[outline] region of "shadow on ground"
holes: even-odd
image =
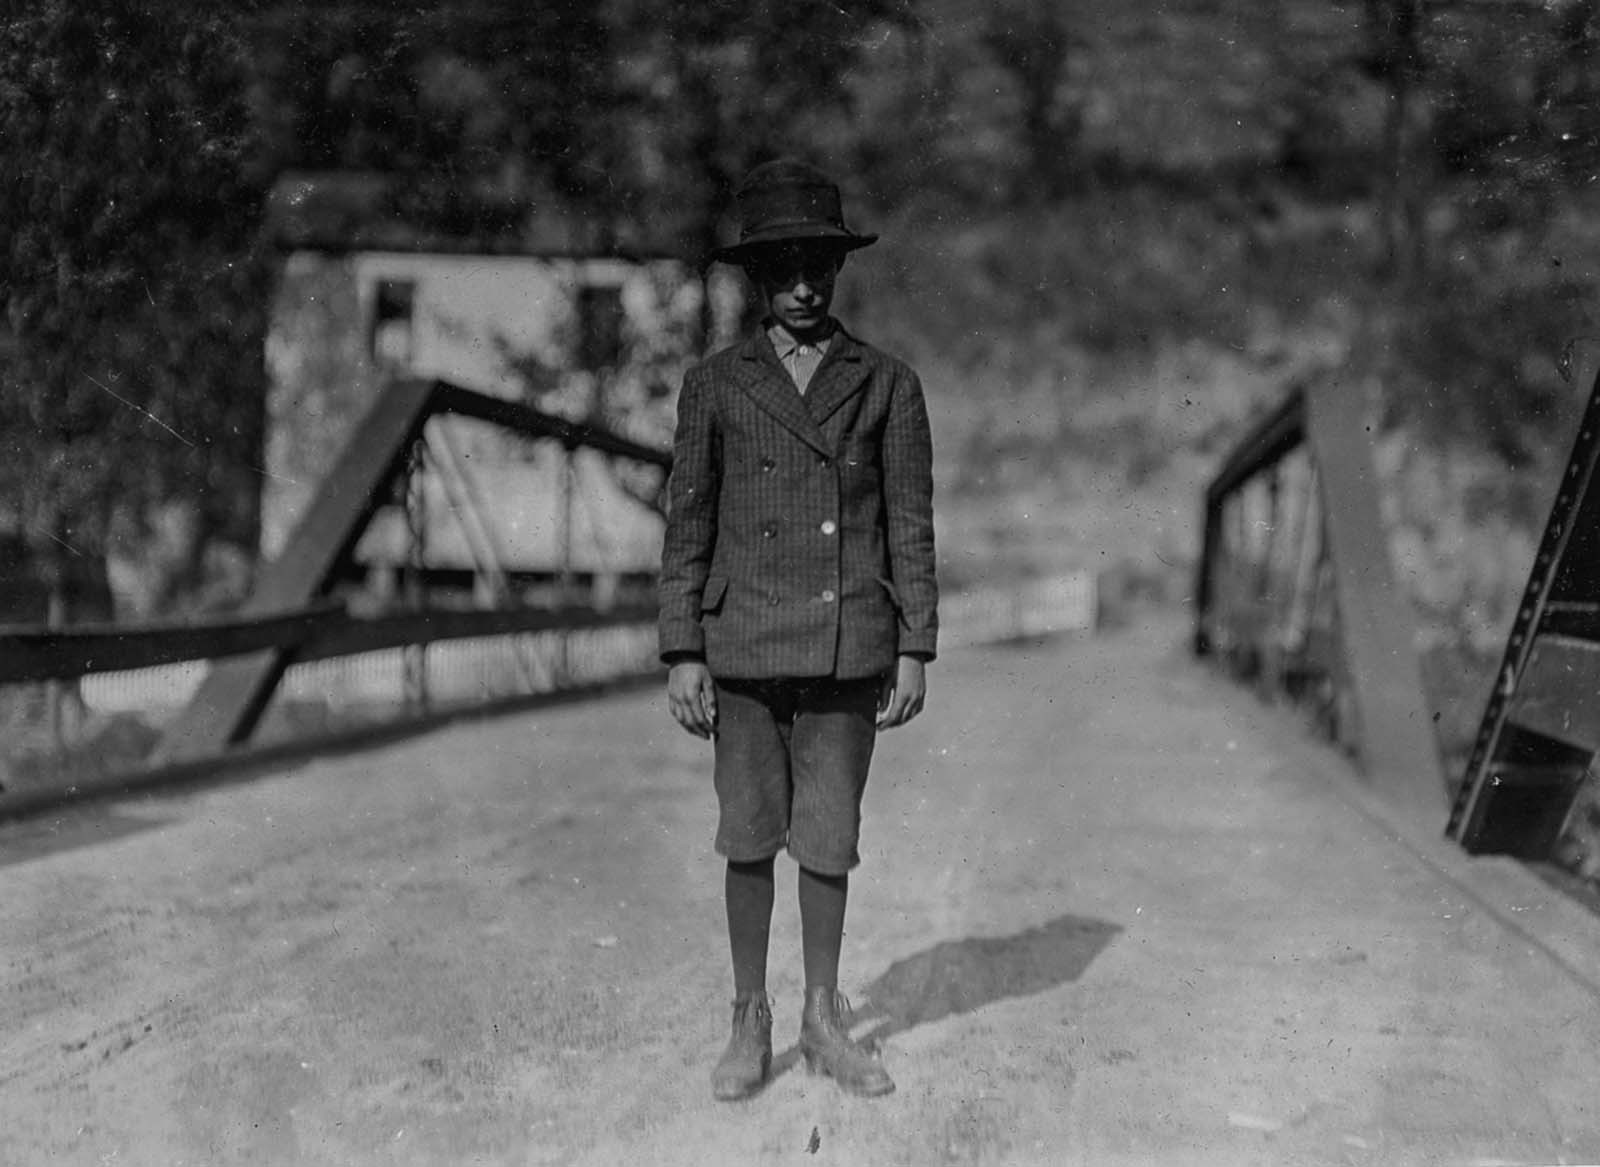
[[[93,847],[162,826],[168,820],[157,818],[139,818],[104,809],[84,809],[51,818],[41,817],[0,822],[0,868],[12,866],[77,848]]]
[[[1122,929],[1108,922],[1068,915],[1006,937],[976,937],[944,942],[895,963],[866,988],[862,1007],[854,1012],[852,1028],[868,1027],[857,1039],[870,1047],[914,1027],[973,1012],[1000,1000],[1035,995],[1076,980]],[[797,1065],[800,1055],[796,1045],[773,1060],[773,1078]]]

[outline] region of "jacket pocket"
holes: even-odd
[[[724,599],[728,584],[727,577],[708,577],[702,593],[700,607],[701,613],[714,613],[720,610]]]
[[[875,577],[878,583],[883,587],[900,622],[904,626],[909,627],[904,610],[904,606],[900,594],[891,581],[886,578],[880,576]]]

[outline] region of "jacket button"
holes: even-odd
[[[832,460],[826,456],[821,456],[818,460],[819,467],[826,469],[832,466]]]
[[[761,534],[765,538],[774,538],[777,533],[777,525],[774,523],[770,523],[763,527]]]
[[[779,594],[775,591],[768,593],[768,601],[770,605],[777,606],[780,602]]]
[[[827,603],[831,603],[835,601],[837,597],[835,591],[831,589],[826,589],[821,594],[821,599]]]
[[[823,535],[832,536],[837,530],[837,526],[835,522],[831,520],[826,520],[821,524],[820,529]]]
[[[769,457],[763,459],[761,463],[761,468],[763,472],[771,473],[776,467],[776,461]]]

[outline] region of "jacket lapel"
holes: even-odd
[[[866,383],[869,371],[859,343],[839,327],[828,347],[825,356],[812,377],[803,401],[810,415],[820,427]]]
[[[740,352],[738,388],[793,433],[821,453],[829,454],[833,452],[815,417],[779,360],[771,343],[764,333],[757,333],[745,342]],[[833,354],[831,350],[813,378],[813,391]]]

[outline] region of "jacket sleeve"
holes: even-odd
[[[658,627],[659,655],[664,662],[704,656],[704,636],[700,618],[702,597],[716,541],[721,472],[720,438],[705,369],[700,365],[687,373],[679,398],[673,460],[668,487],[668,511],[658,588],[659,610]]]
[[[883,443],[884,493],[891,576],[902,606],[898,653],[933,660],[937,653],[938,599],[932,506],[932,451],[930,429],[922,387],[915,373],[902,367],[896,376]]]

